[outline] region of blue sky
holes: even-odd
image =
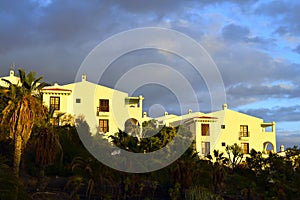
[[[267,0],[224,1],[218,0],[189,1],[159,0],[146,1],[136,0],[93,0],[89,1],[81,0],[38,0],[10,1],[0,0],[0,76],[8,75],[9,67],[14,61],[17,67],[21,67],[28,71],[32,70],[44,76],[45,80],[49,82],[68,83],[73,81],[77,70],[84,59],[93,48],[111,35],[134,28],[149,26],[169,28],[179,31],[191,37],[204,46],[218,67],[222,76],[225,86],[228,106],[232,109],[264,118],[267,121],[277,121],[278,146],[283,143],[285,146],[300,145],[300,51],[300,3],[296,0]],[[162,88],[146,86],[139,89],[135,94],[142,93],[146,97],[145,109],[149,109],[153,104],[162,104],[164,108],[170,112],[177,112],[177,102],[169,92]],[[115,78],[120,76],[121,60],[107,74],[106,84],[110,86]],[[127,63],[136,63],[141,57],[141,53],[136,55],[132,54],[125,58]],[[198,91],[199,99],[205,99],[207,92],[204,86],[199,86]],[[155,57],[155,61],[166,62],[161,56],[152,52],[147,52],[151,58]],[[204,110],[208,102],[203,100],[200,107]],[[177,64],[182,62],[174,58]],[[190,76],[187,71],[185,75]]]

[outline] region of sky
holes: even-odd
[[[28,71],[35,71],[39,75],[43,75],[45,81],[52,83],[66,84],[74,81],[77,71],[88,54],[100,43],[111,36],[118,33],[136,28],[151,27],[167,28],[178,31],[192,38],[204,47],[217,66],[224,84],[226,95],[226,102],[231,109],[259,117],[268,122],[275,121],[277,130],[277,146],[283,144],[287,147],[295,145],[300,146],[300,40],[300,2],[296,0],[246,0],[242,1],[234,0],[225,1],[217,0],[176,0],[144,0],[34,0],[12,1],[0,0],[0,76],[8,76],[11,63],[15,64],[17,68],[22,68]],[[187,79],[189,79],[200,103],[200,111],[209,111],[210,103],[210,95],[204,82],[201,77],[197,77],[190,66],[179,57],[170,53],[152,50],[145,50],[138,52],[131,52],[121,57],[113,63],[100,83],[111,87],[133,66],[154,62],[172,66]],[[144,107],[145,111],[152,113],[165,110],[171,113],[178,113],[178,101],[175,94],[168,88],[155,84],[148,84],[138,88],[132,95],[141,95],[145,96]]]

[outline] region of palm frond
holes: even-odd
[[[12,82],[4,78],[1,78],[2,81],[6,82],[9,86],[12,85],[14,84],[10,83]]]
[[[37,88],[38,84],[37,83],[44,78],[42,76],[40,77],[35,80],[33,80],[32,85],[32,87]]]
[[[24,70],[22,69],[18,69],[19,73],[19,75],[21,82],[22,86],[26,88],[26,89],[30,87],[26,81],[26,74]]]

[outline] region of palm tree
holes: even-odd
[[[50,120],[53,116],[54,112],[54,108],[50,108],[50,110],[45,121],[43,121],[36,126],[36,134],[33,133],[34,137],[35,146],[36,162],[38,165],[40,169],[40,175],[39,173],[40,183],[44,182],[45,170],[46,166],[53,164],[57,159],[60,154],[62,159],[62,147],[59,140],[59,136],[56,132],[54,127],[50,122]]]
[[[40,90],[44,87],[50,85],[44,82],[40,83],[38,82],[41,81],[42,77],[35,79],[35,73],[31,71],[28,75],[20,68],[19,71],[20,81],[21,85],[17,85],[13,84],[9,81],[4,79],[10,86],[6,89],[2,90],[2,92],[5,96],[9,98],[8,104],[1,113],[3,114],[1,124],[9,123],[10,136],[14,141],[14,150],[13,167],[14,173],[18,178],[19,174],[19,170],[22,153],[31,135],[32,129],[35,121],[45,119],[45,109],[43,109],[42,100],[40,93]]]
[[[50,108],[46,120],[39,124],[38,129],[38,133],[34,136],[36,136],[35,140],[36,146],[36,163],[40,164],[41,170],[41,175],[44,176],[44,170],[47,165],[52,164],[54,163],[57,157],[57,155],[62,153],[62,147],[60,143],[58,134],[55,131],[54,127],[50,122],[50,120],[53,116],[55,108]]]
[[[86,186],[86,199],[91,199],[94,197],[98,199],[102,198],[106,194],[107,194],[109,190],[113,190],[118,187],[114,186],[113,176],[111,173],[111,169],[104,165],[94,158],[92,157],[83,158],[83,157],[78,156],[73,159],[71,164],[72,170],[75,175],[71,177],[66,186],[66,189],[72,189],[71,196],[75,197],[77,192],[81,186]]]

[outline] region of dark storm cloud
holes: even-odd
[[[292,98],[299,99],[300,89],[300,64],[291,64],[285,60],[285,52],[276,59],[273,50],[278,48],[278,39],[286,40],[285,36],[298,38],[300,31],[300,3],[287,1],[230,0],[226,1],[220,0],[97,0],[53,0],[47,5],[42,5],[36,0],[9,1],[0,0],[0,76],[6,76],[9,72],[9,66],[14,62],[27,71],[36,71],[38,75],[44,75],[46,81],[51,83],[58,82],[62,84],[72,82],[81,63],[91,50],[102,41],[112,35],[126,30],[148,26],[156,26],[170,28],[185,33],[204,45],[219,69],[227,89],[227,101],[231,108],[259,101],[271,97],[280,99]],[[160,104],[170,113],[178,113],[178,103],[173,93],[165,89],[144,87],[136,91],[135,95],[145,95],[144,108],[148,111],[154,104]],[[267,121],[299,121],[299,105],[272,109],[249,110],[248,113],[263,118]],[[197,93],[201,112],[209,108],[210,99],[204,87],[198,83],[192,71],[186,70],[184,74],[192,83]],[[288,145],[299,143],[299,131],[292,133],[278,132],[279,140]],[[121,62],[107,78],[111,81],[119,74],[124,72],[125,66]],[[258,13],[260,17],[262,30],[257,30],[255,22]],[[300,48],[293,45],[291,51],[300,53]],[[290,88],[276,82],[287,82]],[[161,55],[156,55],[156,60],[160,61]],[[181,65],[179,61],[173,59],[174,63]],[[127,64],[136,63],[129,60]]]
[[[120,0],[112,0],[111,2],[116,6],[123,9],[133,13],[142,13],[149,12],[162,14],[164,13],[168,13],[171,11],[173,11],[178,9],[182,9],[186,3],[190,3],[195,1],[184,1],[182,0],[176,1],[176,3],[172,0],[163,0],[165,1],[157,0],[146,1],[136,0],[126,0],[128,1]]]
[[[266,121],[274,121],[275,118],[277,122],[300,121],[300,105],[294,105],[296,106],[284,107],[275,107],[271,109],[265,108],[255,109],[251,109],[244,111],[248,114],[262,118]]]
[[[46,75],[48,80],[59,82],[70,82],[74,80],[75,73],[74,69],[78,68],[85,57],[93,47],[106,37],[116,31],[124,25],[117,23],[118,19],[113,17],[114,13],[109,9],[112,7],[106,7],[106,2],[96,1],[54,1],[46,7],[42,7],[33,1],[6,1],[1,3],[0,22],[0,33],[1,43],[0,47],[1,61],[0,75],[6,75],[9,67],[15,61],[17,68],[21,67],[29,70],[33,70]]]
[[[11,1],[5,1],[0,2],[0,21],[1,19],[0,28],[0,39],[1,37],[0,53],[2,54],[16,47],[20,47],[26,45],[31,45],[33,41],[33,36],[37,36],[33,30],[33,28],[35,21],[35,14],[36,4],[29,4],[25,1],[17,1],[13,0]]]
[[[248,28],[234,24],[230,24],[226,26],[222,29],[222,34],[225,40],[230,41],[246,41],[250,32]]]
[[[221,73],[226,86],[227,87],[233,87],[235,84],[240,83],[254,85],[256,85],[268,82],[269,83],[276,81],[286,81],[291,82],[295,85],[298,85],[300,81],[298,74],[300,73],[300,67],[298,64],[294,64],[278,61],[266,53],[255,50],[243,45],[227,45],[226,48],[222,48],[220,52],[216,52],[212,55]]]
[[[296,52],[299,54],[300,54],[300,45],[299,45],[293,50]]]
[[[300,8],[300,2],[298,1],[293,2],[287,1],[278,1],[274,0],[267,3],[263,3],[262,5],[257,8],[256,13],[257,13],[271,17],[272,17],[272,24],[276,27],[276,32],[280,34],[287,34],[296,35],[300,33],[300,20],[299,22],[300,14],[299,10]]]
[[[256,36],[251,36],[251,33],[249,28],[247,27],[235,24],[230,24],[223,27],[222,31],[222,35],[226,42],[230,42],[230,43],[234,42],[238,42],[251,43],[258,45],[262,48],[266,48],[272,44],[274,40],[273,39],[269,39]]]
[[[298,86],[294,88],[284,88],[286,87],[280,85],[270,86],[259,85],[249,86],[241,84],[239,85],[233,86],[228,88],[227,93],[228,95],[239,96],[255,98],[263,99],[266,98],[279,98],[277,97],[286,98],[293,98],[300,97],[300,87]]]
[[[164,1],[114,0],[87,1],[83,0],[71,1],[72,0],[54,1],[46,6],[42,6],[34,1],[14,1],[1,1],[0,11],[0,33],[1,43],[0,47],[1,63],[0,75],[7,75],[9,66],[14,61],[18,67],[36,71],[40,74],[45,74],[46,79],[52,82],[68,83],[73,81],[77,69],[85,57],[99,42],[115,33],[137,27],[162,25],[177,30],[183,30],[185,34],[191,35],[201,43],[205,35],[205,25],[202,21],[201,9],[206,6],[226,4],[222,0],[207,1],[175,1],[168,0]],[[211,54],[220,69],[226,86],[230,92],[229,98],[242,99],[237,98],[240,92],[235,86],[238,82],[250,84],[255,89],[263,82],[272,82],[276,80],[290,81],[294,84],[300,82],[296,68],[288,64],[275,62],[271,56],[253,49],[249,50],[248,46],[226,46],[231,41],[266,45],[270,41],[257,36],[251,37],[251,28],[233,23],[220,30],[225,40],[214,39],[216,43],[227,44],[219,48],[217,52]],[[239,6],[250,6],[257,1],[243,1],[233,0],[227,1]],[[292,9],[286,5],[283,10],[277,11],[286,17],[286,9]],[[264,11],[269,9],[261,6],[261,13],[265,12],[264,16],[272,14]],[[215,18],[209,18],[209,25],[214,26]],[[197,9],[195,13],[187,13],[188,9]],[[285,93],[278,88],[273,88],[275,92]],[[187,21],[186,25],[179,24],[180,20]],[[166,25],[164,23],[165,19],[169,19],[170,23]],[[269,8],[272,10],[280,9],[281,3],[278,8]],[[296,96],[296,94],[289,93],[290,96]],[[248,102],[247,98],[242,101]]]
[[[176,0],[176,2],[173,0],[163,0],[165,1],[157,0],[146,1],[136,0],[111,0],[112,3],[116,6],[123,9],[133,13],[144,13],[146,12],[157,13],[158,15],[162,15],[167,14],[171,12],[175,12],[179,10],[185,9],[185,7],[201,6],[200,7],[204,6],[218,4],[222,4],[225,2],[222,0],[200,0],[202,1],[194,0]],[[246,5],[257,2],[257,0],[246,0],[242,1],[236,0],[230,0],[226,2],[228,3],[229,2],[234,3],[241,6]]]

